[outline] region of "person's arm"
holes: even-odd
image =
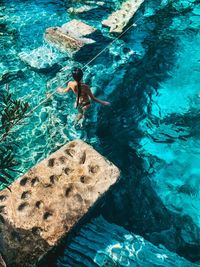
[[[103,105],[110,105],[110,102],[104,101],[97,98],[93,95],[90,88],[88,86],[88,94],[90,98],[94,101]]]
[[[57,92],[62,93],[67,93],[71,88],[70,84],[71,86],[71,83],[69,82],[66,88],[59,87],[57,88]]]

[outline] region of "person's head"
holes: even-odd
[[[82,79],[83,77],[83,71],[79,68],[74,68],[72,71],[72,75],[75,81],[79,83]]]

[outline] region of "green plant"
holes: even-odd
[[[0,131],[2,135],[0,138],[0,142],[2,142],[7,136],[13,127],[17,125],[25,116],[25,114],[27,111],[29,107],[29,105],[28,103],[23,101],[24,100],[17,100],[13,99],[13,97],[11,93],[9,93],[8,88],[8,84],[7,87],[6,93],[5,93],[1,96],[2,100],[1,109],[0,108],[1,124]]]
[[[0,99],[1,103],[0,108],[0,161],[0,184],[4,183],[3,184],[7,187],[13,179],[13,175],[12,177],[13,172],[18,172],[17,167],[20,163],[15,159],[15,151],[14,147],[17,145],[15,141],[10,139],[8,140],[15,126],[19,125],[24,118],[26,117],[26,113],[29,107],[28,103],[21,100],[15,100],[12,94],[8,89],[8,85],[6,85],[6,92],[0,94]]]

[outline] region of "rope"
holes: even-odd
[[[131,25],[112,41],[103,49],[89,61],[81,68],[82,70],[86,68],[88,66],[97,58],[105,51],[106,51],[108,47],[109,47],[118,40],[133,27],[137,25],[136,24],[141,18],[142,20],[142,16],[139,18],[133,23]],[[50,94],[43,100],[37,105],[27,113],[25,117],[18,121],[18,124],[23,120],[28,117],[30,117],[32,113],[36,110],[50,98],[57,92],[57,87],[56,90]],[[67,80],[67,81],[62,84],[61,83],[61,88],[62,87],[70,81],[70,79]],[[71,79],[71,76],[70,77]]]

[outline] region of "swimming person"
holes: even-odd
[[[76,99],[75,106],[78,110],[79,113],[76,119],[76,123],[77,122],[81,119],[84,118],[85,113],[89,108],[92,100],[99,103],[103,105],[110,105],[110,103],[99,99],[94,96],[91,91],[90,87],[82,82],[83,75],[83,71],[79,68],[74,68],[72,72],[72,76],[74,80],[75,81],[70,81],[67,86],[67,88],[63,88],[59,87],[57,90],[58,92],[65,93],[70,92],[68,91],[72,90],[76,96]]]

